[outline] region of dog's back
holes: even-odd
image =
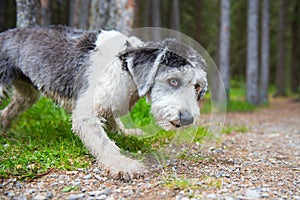
[[[89,51],[94,49],[99,32],[91,31],[84,31],[62,26],[49,26],[45,27],[37,27],[21,29],[15,29],[9,30],[0,34],[0,96],[3,96],[5,91],[9,88],[16,79],[32,83],[37,88],[45,92],[54,91],[59,95],[63,97],[74,97],[74,92],[75,78],[85,70],[86,62],[86,56],[89,56]]]

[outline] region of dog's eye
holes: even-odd
[[[169,84],[175,87],[178,87],[179,85],[179,81],[173,78],[169,80]]]
[[[198,94],[200,92],[201,88],[199,84],[195,84],[194,86],[196,94]]]

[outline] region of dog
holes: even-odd
[[[99,163],[103,164],[108,170],[111,177],[125,180],[129,180],[143,173],[148,169],[140,162],[126,157],[120,153],[120,149],[107,137],[106,130],[118,130],[118,127],[123,127],[118,118],[127,114],[139,98],[146,96],[147,101],[151,102],[151,111],[159,125],[166,130],[171,130],[184,128],[196,123],[200,115],[200,110],[198,102],[207,90],[207,80],[205,68],[206,64],[204,59],[193,49],[173,39],[168,38],[160,42],[143,42],[136,37],[128,37],[116,31],[86,31],[58,25],[43,27],[21,28],[13,29],[0,33],[0,95],[2,99],[7,97],[12,90],[11,102],[0,113],[0,126],[2,130],[6,130],[11,126],[11,122],[22,112],[29,108],[39,99],[40,93],[51,98],[66,110],[72,114],[72,129],[81,139],[84,144]]]

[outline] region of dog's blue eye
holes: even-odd
[[[170,79],[169,81],[170,85],[175,86],[173,87],[178,87],[179,85],[179,81],[175,79]]]

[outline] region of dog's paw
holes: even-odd
[[[142,177],[147,171],[147,169],[141,162],[127,158],[119,160],[119,161],[115,167],[108,167],[106,170],[108,177],[112,179],[121,180],[126,182],[136,178]]]

